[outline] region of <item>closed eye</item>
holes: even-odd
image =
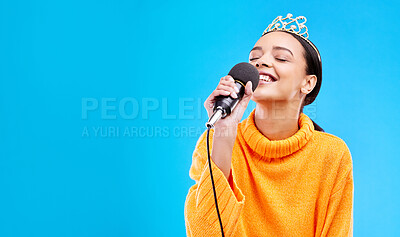
[[[260,58],[254,58],[250,59],[250,61],[253,61],[258,59]]]
[[[276,60],[283,62],[287,62],[288,60],[280,58],[276,58]]]

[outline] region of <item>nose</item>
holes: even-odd
[[[262,66],[260,65],[267,67],[267,68],[270,67],[269,65],[264,63],[262,64],[256,63],[256,67],[258,68]]]
[[[256,62],[255,64],[256,68],[261,68],[263,66],[268,68],[272,66],[270,63],[263,62],[265,61],[261,58],[259,58]]]

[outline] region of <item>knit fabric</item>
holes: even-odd
[[[254,122],[255,109],[249,116],[238,125],[238,130],[232,156],[231,174],[228,180],[212,160],[212,166],[217,195],[225,236],[243,237],[262,236],[352,236],[353,224],[353,175],[352,160],[350,152],[344,141],[333,135],[315,130],[311,119],[302,112],[299,118],[299,130],[292,136],[283,140],[272,141],[265,137],[257,128]],[[203,236],[221,236],[221,232],[215,205],[208,165],[205,132],[200,136],[193,154],[192,165],[189,172],[190,177],[197,182],[189,190],[185,204],[185,219],[187,236],[192,237]],[[213,129],[210,133],[210,145],[212,146]]]

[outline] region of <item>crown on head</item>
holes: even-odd
[[[271,31],[279,30],[288,31],[296,34],[306,39],[308,39],[309,35],[308,34],[308,30],[305,24],[307,20],[304,16],[299,16],[295,18],[292,18],[293,15],[289,13],[285,18],[281,16],[276,17],[268,27],[264,30],[263,35]]]
[[[304,25],[307,21],[306,17],[302,16],[299,16],[295,18],[291,18],[294,16],[292,14],[288,13],[286,17],[279,16],[275,18],[272,22],[264,31],[262,35],[263,36],[267,33],[273,31],[285,31],[293,33],[301,37],[311,45],[317,53],[320,61],[320,56],[319,52],[315,46],[312,42],[308,40],[309,35],[308,32],[308,28]]]

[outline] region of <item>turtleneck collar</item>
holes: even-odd
[[[241,136],[247,144],[252,150],[258,154],[263,157],[270,158],[281,158],[289,155],[296,152],[302,148],[311,138],[313,134],[314,130],[313,122],[308,116],[303,113],[300,114],[299,119],[299,130],[292,136],[282,140],[270,140],[261,133],[257,128],[255,124],[255,108],[247,118],[240,123],[239,130]]]

